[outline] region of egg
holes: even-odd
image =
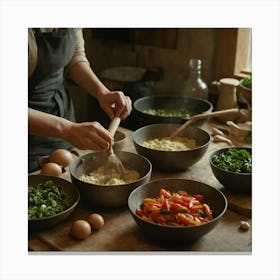
[[[38,162],[41,167],[45,164],[49,162],[49,156],[41,156],[38,160]]]
[[[104,220],[102,216],[96,213],[94,213],[89,215],[88,220],[90,224],[93,229],[99,229],[103,227],[104,225]]]
[[[69,166],[72,161],[73,157],[71,152],[67,150],[63,149],[59,149],[52,152],[49,157],[49,162],[56,163],[61,166],[65,167]]]
[[[83,220],[76,220],[76,221],[72,223],[71,227],[70,232],[72,236],[78,239],[84,239],[88,237],[91,233],[91,226],[87,221]]]
[[[60,176],[62,173],[62,169],[58,164],[54,163],[47,163],[43,164],[43,165],[41,169],[41,174],[45,175],[54,176]]]

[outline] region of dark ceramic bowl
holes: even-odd
[[[231,148],[240,149],[245,149],[251,153],[252,155],[252,151],[251,148],[243,147],[228,147],[230,148],[225,148],[215,151],[210,155],[209,160],[212,171],[218,181],[226,188],[236,192],[241,192],[246,193],[251,192],[252,178],[252,174],[250,173],[239,173],[225,170],[221,168],[216,166],[213,162],[213,157],[226,151]]]
[[[184,151],[161,151],[144,147],[142,145],[144,141],[146,141],[157,138],[161,138],[169,136],[173,132],[181,125],[178,124],[155,124],[140,128],[134,132],[132,136],[134,145],[137,152],[142,155],[146,157],[150,160],[153,165],[153,169],[157,169],[157,170],[174,172],[175,171],[183,171],[187,169],[193,165],[201,159],[207,150],[210,143],[211,138],[209,134],[205,131],[197,127],[190,126],[178,134],[178,136],[194,139],[197,145],[197,148]]]
[[[116,151],[115,153],[120,159],[125,168],[129,168],[138,171],[140,175],[139,179],[133,182],[119,185],[99,185],[85,182],[79,179],[80,175],[84,174],[88,174],[95,169],[104,165],[108,157],[107,152],[94,152],[79,157],[71,163],[69,169],[72,181],[79,189],[82,197],[83,197],[92,205],[100,207],[115,207],[126,206],[128,197],[132,190],[133,190],[140,185],[149,182],[152,170],[152,166],[149,160],[140,155],[123,151]]]
[[[163,123],[182,123],[189,119],[189,117],[171,117],[155,116],[147,113],[146,110],[154,109],[175,110],[185,109],[193,115],[212,112],[214,106],[208,101],[203,99],[191,97],[183,96],[147,96],[138,99],[133,103],[135,119],[139,125],[144,126],[152,124]],[[201,125],[206,120],[201,120],[194,123],[197,126]]]
[[[128,207],[133,218],[144,234],[148,235],[156,240],[173,243],[191,241],[200,238],[210,232],[217,224],[224,214],[227,208],[227,201],[224,195],[218,190],[206,184],[192,180],[178,179],[161,179],[140,186],[131,193],[128,199]],[[201,225],[189,226],[169,226],[157,224],[145,221],[136,214],[136,209],[142,206],[144,198],[152,198],[157,196],[162,187],[171,192],[177,192],[178,190],[182,190],[186,191],[190,194],[200,194],[204,196],[204,202],[208,204],[213,211],[213,219]]]
[[[252,104],[252,89],[244,86],[243,83],[244,79],[242,79],[241,81],[240,79],[238,90],[238,94],[242,94],[242,95],[251,106]]]
[[[78,190],[72,183],[61,178],[51,176],[43,175],[28,175],[28,186],[34,186],[51,180],[55,184],[61,186],[63,193],[67,196],[70,201],[70,207],[65,210],[55,215],[43,218],[28,220],[28,224],[29,230],[38,230],[52,227],[60,223],[70,216],[76,207],[80,199],[80,195]]]

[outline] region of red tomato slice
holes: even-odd
[[[179,194],[183,196],[188,196],[188,193],[186,191],[180,190],[179,189],[178,194]]]
[[[144,215],[143,211],[139,208],[137,208],[136,211],[136,215],[140,216],[141,217]]]
[[[166,198],[170,198],[171,196],[171,194],[166,190],[162,188],[160,190],[160,194],[164,196]]]
[[[198,201],[202,201],[204,198],[204,196],[199,194],[194,195],[192,196],[195,197]]]

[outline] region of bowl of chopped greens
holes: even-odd
[[[247,101],[251,106],[252,92],[252,79],[251,75],[240,80],[238,89],[238,93],[242,95]]]
[[[34,230],[52,227],[58,224],[67,218],[75,209],[80,199],[80,193],[74,184],[61,178],[44,175],[28,175],[28,226],[30,230]]]
[[[224,214],[227,208],[227,200],[221,191],[211,186],[198,181],[174,178],[175,179],[167,178],[165,179],[155,180],[140,186],[131,193],[128,199],[128,204],[130,213],[142,232],[146,235],[158,241],[172,243],[182,243],[191,241],[202,237],[214,229]]]
[[[193,97],[183,96],[147,96],[138,99],[133,103],[135,119],[139,125],[143,126],[152,124],[163,123],[182,123],[189,119],[192,116],[198,114],[211,112],[213,109],[213,105],[209,101],[202,99]],[[206,120],[202,120],[195,123],[198,127]]]
[[[212,171],[216,178],[224,187],[237,192],[251,192],[252,178],[252,149],[247,147],[229,147],[214,151],[210,156],[210,164]]]

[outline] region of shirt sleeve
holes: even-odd
[[[74,29],[75,35],[75,50],[73,55],[69,63],[66,65],[65,70],[65,75],[67,76],[71,67],[80,62],[85,62],[89,64],[90,64],[87,58],[85,53],[84,40],[82,30],[82,28],[76,28]]]

